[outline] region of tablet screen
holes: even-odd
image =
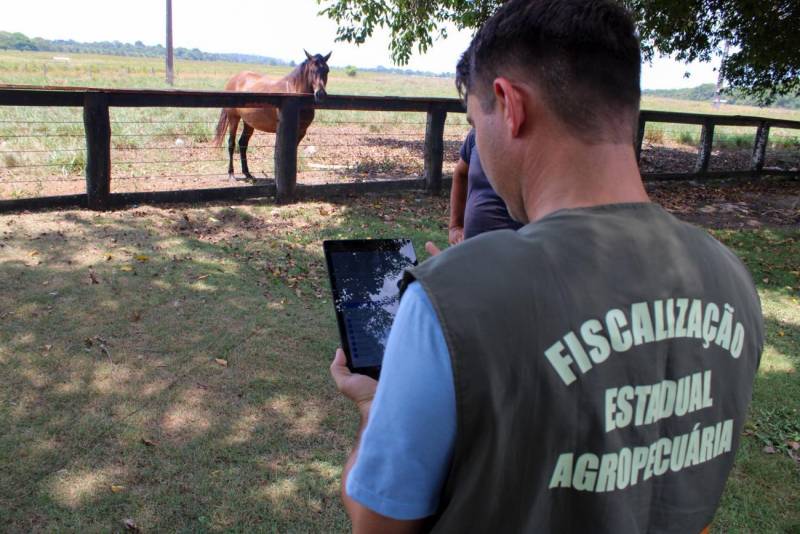
[[[400,301],[399,289],[404,270],[416,264],[416,258],[412,243],[406,239],[389,240],[363,240],[325,241],[324,246],[330,274],[335,306],[343,344],[353,369],[374,368],[380,366],[391,326]]]

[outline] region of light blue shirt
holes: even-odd
[[[420,519],[434,514],[438,508],[440,495],[450,466],[456,434],[456,415],[455,394],[450,356],[439,321],[423,288],[417,283],[412,283],[404,293],[387,342],[380,379],[367,426],[363,433],[355,465],[352,469],[346,483],[347,494],[362,505],[384,516],[402,520]]]

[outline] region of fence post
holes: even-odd
[[[111,160],[110,154],[111,146],[111,132],[108,102],[108,95],[101,93],[87,93],[84,98],[84,107],[83,114],[86,142],[86,164],[85,169],[87,193],[87,205],[90,210],[103,210],[108,209],[110,202]]]
[[[700,148],[695,168],[695,173],[700,174],[704,174],[708,171],[712,151],[714,131],[714,123],[712,118],[706,118],[703,124],[701,133]]]
[[[763,169],[765,162],[765,155],[768,142],[770,127],[766,121],[760,123],[756,134],[751,165],[751,169],[755,174],[759,174]]]
[[[645,131],[646,121],[640,116],[638,120],[638,125],[637,136],[635,142],[635,147],[636,161],[639,162],[641,157],[641,154]]]
[[[294,98],[286,98],[282,102],[278,112],[279,121],[276,136],[274,160],[276,187],[276,199],[278,203],[291,202],[294,198],[296,188],[297,168],[297,152],[299,128],[299,115],[300,107],[298,101]]]
[[[444,128],[447,115],[447,111],[437,106],[432,106],[427,113],[425,142],[424,153],[424,173],[426,185],[426,190],[430,193],[440,193],[442,184],[442,172],[444,153]]]

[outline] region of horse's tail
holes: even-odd
[[[216,133],[214,139],[214,147],[221,147],[224,136],[228,128],[228,115],[227,110],[223,108],[221,111],[220,116],[216,129]]]

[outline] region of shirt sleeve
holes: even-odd
[[[474,146],[475,140],[474,141],[475,132],[473,128],[467,135],[464,141],[460,150],[460,158],[468,164],[469,164],[471,159],[471,154]]]
[[[346,482],[347,495],[378,514],[400,520],[418,519],[433,515],[438,508],[440,495],[451,462],[456,433],[456,404],[450,355],[437,317],[425,292],[418,283],[412,283],[404,294],[387,342],[380,379],[367,426],[363,433],[355,464]]]

